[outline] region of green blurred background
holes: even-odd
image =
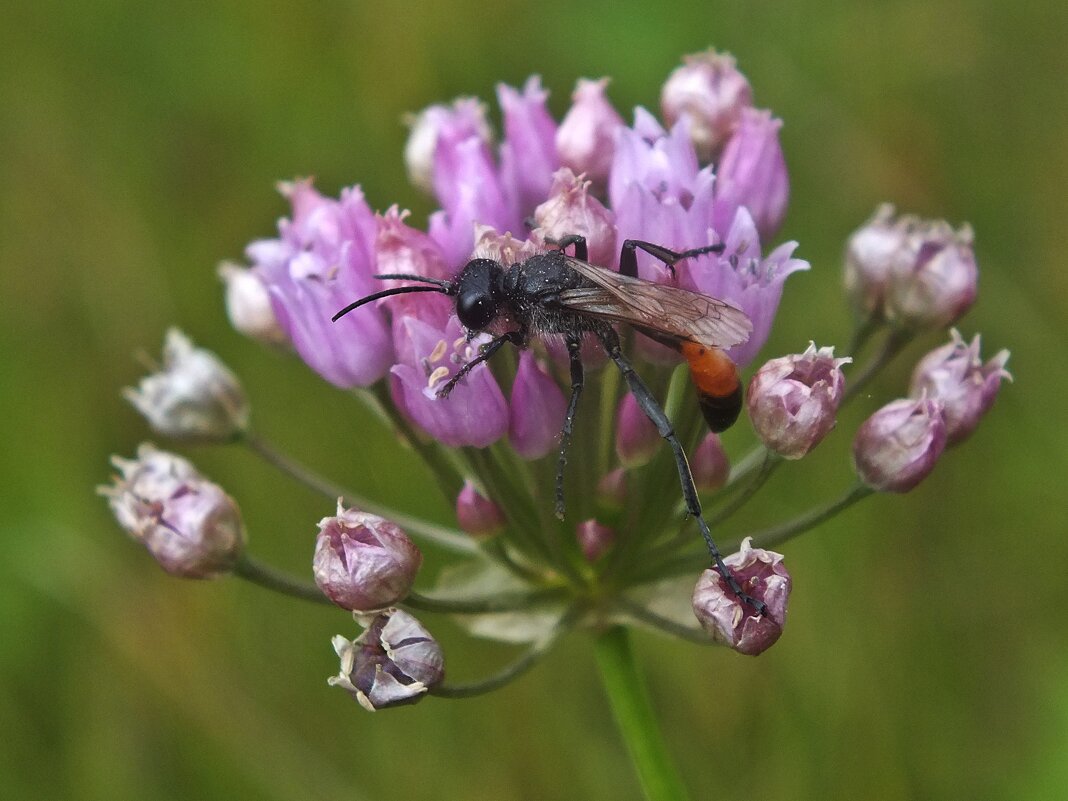
[[[423,488],[424,474],[357,405],[295,362],[264,351],[228,328],[214,269],[253,238],[270,235],[285,206],[272,188],[277,179],[313,174],[326,193],[360,181],[375,207],[410,206],[421,223],[429,207],[404,179],[402,114],[463,93],[491,99],[494,84],[541,73],[559,118],[576,77],[609,75],[617,107],[656,106],[660,84],[682,55],[712,45],[735,53],[761,104],[781,115],[794,197],[782,238],[796,238],[813,271],[791,279],[767,354],[848,340],[849,320],[838,291],[842,239],[882,201],[976,227],[981,300],[960,327],[983,333],[988,353],[1009,346],[1016,378],[977,433],[910,496],[874,498],[786,548],[795,583],[787,636],[759,660],[639,635],[637,643],[671,745],[697,798],[1065,798],[1068,794],[1068,657],[1066,571],[1066,290],[1068,6],[1061,0],[770,1],[661,4],[646,2],[277,3],[164,4],[85,0],[6,4],[0,29],[0,420],[0,797],[95,799],[631,799],[639,796],[596,678],[589,642],[575,635],[525,679],[490,697],[367,714],[324,680],[337,669],[328,637],[354,628],[343,614],[288,601],[234,581],[187,583],[165,577],[116,527],[92,488],[109,476],[108,454],[130,454],[148,431],[117,393],[140,376],[136,352],[157,353],[165,326],[177,324],[226,359],[246,381],[259,430],[325,471],[382,500],[450,523],[448,505]],[[197,463],[241,501],[258,555],[295,569],[307,565],[316,522],[330,507],[240,451],[223,448],[194,452]],[[738,526],[775,521],[847,485],[849,436],[864,415],[904,387],[911,361],[940,338],[928,338],[893,366],[810,460],[783,469]],[[469,641],[444,618],[427,619],[445,644],[454,678],[473,676],[481,661],[504,662],[504,649]],[[741,425],[729,443],[740,449],[751,435]]]

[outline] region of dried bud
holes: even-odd
[[[372,711],[386,707],[411,704],[421,700],[425,693],[440,683],[444,676],[444,660],[441,647],[425,627],[415,618],[402,610],[390,609],[375,616],[362,634],[353,642],[340,635],[333,637],[332,644],[341,661],[339,675],[328,678],[328,685],[342,687],[367,710]]]
[[[97,492],[106,497],[119,524],[148,550],[167,573],[187,578],[209,578],[230,572],[244,549],[244,530],[238,506],[220,487],[201,476],[190,462],[173,454],[158,450],[146,443],[139,447],[136,460],[113,457],[112,462],[122,475],[115,477],[113,486],[100,487]]]
[[[470,481],[466,481],[456,500],[456,518],[461,529],[475,538],[487,538],[499,534],[504,528],[506,521],[498,505],[482,495]]]
[[[576,537],[585,559],[591,563],[597,561],[614,543],[617,537],[616,532],[611,528],[594,519],[590,519],[579,523],[576,527]]]
[[[625,468],[619,467],[602,476],[597,485],[597,499],[602,505],[611,510],[620,510],[625,506],[627,497],[627,474]]]
[[[661,109],[668,126],[673,125],[683,115],[688,116],[691,136],[700,159],[707,163],[719,151],[737,126],[742,110],[752,105],[751,88],[745,76],[737,70],[735,60],[732,56],[709,51],[684,57],[684,64],[673,71],[661,90]]]
[[[850,236],[846,246],[843,281],[846,292],[852,306],[862,319],[882,316],[884,298],[889,275],[896,259],[906,246],[908,226],[895,221],[895,210],[891,204],[882,204],[871,218]]]
[[[122,394],[148,421],[153,430],[165,436],[196,441],[226,441],[239,434],[248,424],[249,406],[244,392],[235,375],[210,351],[194,347],[190,339],[175,328],[167,332],[163,353],[163,366],[161,370],[144,378],[137,389],[127,388]]]
[[[456,142],[472,137],[486,143],[491,142],[492,134],[485,117],[485,108],[477,99],[461,98],[453,102],[452,106],[432,105],[408,120],[411,130],[404,151],[404,158],[410,182],[430,195],[434,190],[435,156],[439,140],[443,137]]]
[[[789,459],[799,459],[815,447],[834,427],[837,410],[844,392],[845,382],[840,365],[851,362],[850,358],[833,358],[833,347],[818,348],[812,342],[804,353],[777,358],[766,363],[751,379],[748,395],[748,409],[756,433],[769,449]]]
[[[643,412],[632,395],[628,393],[621,400],[617,411],[616,448],[617,455],[624,466],[631,468],[643,465],[652,457],[660,443],[660,436],[656,427]]]
[[[556,133],[556,145],[562,164],[578,173],[584,173],[599,186],[603,187],[610,171],[615,151],[616,132],[626,124],[605,96],[608,79],[595,81],[580,79],[572,95],[573,105],[564,117]]]
[[[279,323],[272,306],[268,289],[254,270],[230,263],[224,263],[218,267],[218,275],[225,285],[225,304],[228,317],[234,329],[248,337],[263,344],[273,346],[284,346],[289,344],[289,339]]]
[[[718,435],[710,432],[702,441],[694,451],[691,457],[690,464],[696,486],[700,490],[706,492],[713,492],[723,487],[729,477],[730,471],[730,465],[729,460]]]
[[[384,608],[404,598],[410,589],[422,561],[422,553],[397,525],[383,518],[353,509],[345,509],[339,498],[337,515],[320,520],[313,565],[315,581],[324,594],[340,607],[355,611],[371,611]]]
[[[614,214],[589,193],[590,181],[579,179],[569,168],[562,168],[553,174],[553,183],[548,200],[540,204],[534,212],[534,218],[543,237],[554,239],[560,239],[568,235],[580,235],[586,237],[589,250],[589,258],[592,263],[605,266],[613,264],[616,258],[616,229],[614,223]]]
[[[992,405],[998,392],[1002,378],[1011,379],[1011,375],[1005,368],[1010,352],[1003,349],[984,365],[980,356],[980,338],[977,334],[970,344],[965,342],[956,329],[952,329],[950,343],[927,354],[918,364],[912,376],[910,395],[915,398],[921,397],[926,393],[927,397],[941,401],[943,408],[942,414],[946,427],[948,445],[954,445],[966,439],[976,428],[981,418]]]
[[[716,570],[708,569],[702,573],[695,587],[692,600],[694,612],[701,625],[716,640],[745,655],[758,655],[775,643],[781,635],[785,624],[788,597],[791,590],[791,578],[783,563],[783,555],[774,552],[752,547],[750,537],[742,541],[740,552],[723,559],[745,593],[766,605],[766,614],[760,616],[734,593]]]
[[[904,246],[896,254],[887,280],[884,310],[885,318],[897,326],[911,330],[937,329],[953,323],[968,310],[976,299],[978,273],[973,250],[973,233],[967,225],[955,232],[945,221],[925,221],[903,216],[897,224],[906,228]]]
[[[902,399],[887,404],[866,420],[858,430],[853,443],[853,456],[858,475],[867,485],[880,491],[905,493],[918,485],[933,469],[946,444],[947,437],[941,402],[924,396],[919,399]]]

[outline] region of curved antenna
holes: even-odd
[[[440,279],[433,278],[412,274],[378,274],[373,276],[375,279],[390,280],[408,280],[429,283],[445,288],[450,287],[450,282]]]
[[[335,314],[331,319],[334,322],[355,309],[361,306],[379,299],[395,295],[417,292],[431,292],[446,293],[446,288],[422,286],[415,286],[413,287],[397,287],[378,292],[360,299],[348,305]]]

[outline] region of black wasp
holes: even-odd
[[[455,298],[456,314],[469,333],[488,331],[495,335],[472,360],[462,366],[437,393],[444,398],[467,373],[508,343],[524,349],[532,336],[562,335],[570,356],[571,393],[561,437],[556,480],[556,513],[563,517],[563,473],[584,374],[580,351],[584,336],[594,335],[623,375],[634,398],[673,450],[687,512],[696,519],[715,567],[736,594],[763,614],[764,605],[745,594],[724,564],[703,515],[686,454],[664,410],[622,352],[613,323],[625,323],[638,332],[679,352],[688,362],[702,411],[712,431],[723,431],[735,421],[742,406],[742,390],[735,364],[721,350],[747,341],[753,325],[745,313],[724,301],[676,287],[637,278],[637,249],[653,255],[674,272],[674,265],[685,258],[724,251],[722,243],[679,252],[647,242],[627,239],[621,248],[619,273],[589,263],[586,237],[571,235],[554,242],[556,248],[507,267],[498,261],[484,258],[470,260],[452,281],[407,274],[376,275],[380,279],[416,281],[433,286],[398,286],[362,298],[338,311],[333,320],[380,298],[412,292],[438,292]],[[573,245],[574,258],[564,251]]]

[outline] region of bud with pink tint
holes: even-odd
[[[781,635],[785,624],[788,598],[791,590],[791,578],[783,563],[784,556],[774,552],[752,547],[751,538],[743,539],[739,552],[725,558],[724,562],[739,583],[743,592],[765,605],[765,614],[757,614],[753,607],[743,602],[731,589],[715,569],[707,569],[701,575],[694,589],[692,600],[694,612],[702,627],[716,640],[743,654],[758,655],[775,643]]]
[[[769,111],[747,108],[742,113],[737,127],[728,141],[716,166],[712,223],[715,230],[723,237],[728,230],[739,208],[745,207],[751,215],[762,240],[767,241],[777,232],[785,216],[789,198],[789,182],[785,159],[779,139],[782,121],[773,117]]]
[[[845,380],[840,365],[852,362],[850,358],[834,358],[833,347],[818,348],[812,342],[804,353],[772,359],[759,369],[750,382],[747,401],[750,418],[759,437],[769,449],[788,459],[799,459],[808,453],[834,428],[837,410],[844,394]]]
[[[254,270],[231,263],[222,263],[216,272],[225,285],[224,301],[227,315],[233,328],[242,334],[265,345],[276,346],[288,346],[289,340],[276,318],[267,288]]]
[[[599,503],[608,509],[616,511],[620,510],[625,506],[627,498],[627,488],[628,484],[626,468],[619,467],[602,476],[597,485],[596,492]]]
[[[947,434],[941,401],[930,399],[925,394],[918,399],[904,399],[891,402],[876,412],[863,423],[856,433],[853,444],[853,458],[859,476],[864,483],[878,491],[904,493],[917,486],[933,469],[946,446]]]
[[[367,711],[416,703],[431,689],[440,684],[444,677],[444,659],[441,647],[427,629],[413,616],[399,609],[389,609],[373,617],[362,634],[353,641],[339,634],[331,641],[340,660],[339,674],[328,678],[328,685],[344,688]]]
[[[683,65],[674,70],[661,90],[661,107],[665,121],[672,126],[683,114],[688,118],[691,137],[700,160],[708,162],[719,152],[738,124],[742,110],[752,105],[752,92],[749,82],[736,67],[735,59],[730,54],[720,54],[711,49],[706,52],[685,56]]]
[[[617,232],[614,223],[614,215],[598,200],[590,194],[590,181],[579,179],[569,168],[563,168],[555,173],[549,198],[535,209],[534,218],[540,233],[545,240],[558,240],[569,235],[578,235],[586,237],[590,262],[602,266],[614,266],[617,258],[616,239]]]
[[[134,460],[112,457],[112,463],[120,472],[113,485],[98,488],[98,492],[106,498],[118,522],[131,536],[146,548],[166,572],[180,577],[202,579],[215,577],[232,571],[244,550],[245,533],[238,505],[217,485],[204,478],[189,461],[175,455],[142,443]]]
[[[980,336],[976,335],[970,343],[965,342],[957,330],[952,328],[950,343],[928,353],[917,365],[912,377],[910,395],[915,398],[925,395],[942,403],[942,415],[946,425],[947,445],[954,445],[966,439],[977,427],[982,417],[993,404],[998,393],[1002,379],[1012,380],[1012,375],[1004,368],[1010,355],[1008,350],[1002,350],[984,364],[980,355]]]
[[[609,79],[593,80],[579,79],[572,95],[572,106],[564,117],[556,133],[556,147],[563,165],[577,173],[584,174],[597,185],[603,188],[607,181],[615,151],[616,132],[625,125],[623,119],[607,99],[605,91]]]
[[[465,481],[456,501],[455,512],[459,527],[474,538],[482,539],[497,535],[503,530],[506,522],[503,513],[496,503],[482,495],[471,481]]]
[[[397,525],[381,517],[353,509],[345,509],[339,498],[336,516],[321,519],[313,562],[313,572],[316,583],[325,595],[338,606],[353,611],[370,611],[384,608],[404,598],[410,590],[422,561],[422,555],[418,548]]]
[[[531,351],[525,350],[520,355],[518,369],[513,383],[509,408],[509,441],[516,452],[524,459],[531,460],[541,458],[555,449],[565,419],[567,402],[559,386]]]
[[[443,138],[454,143],[471,137],[489,145],[492,138],[492,132],[486,120],[485,107],[474,98],[459,98],[450,105],[432,105],[408,120],[411,129],[404,151],[404,159],[410,182],[430,195],[434,188],[435,155],[439,143]]]
[[[617,455],[623,465],[629,468],[638,467],[647,463],[659,446],[661,438],[656,427],[643,412],[632,394],[628,393],[621,400],[618,407],[615,443]]]
[[[595,562],[606,552],[611,548],[617,537],[616,531],[593,518],[579,523],[576,527],[576,538],[587,562],[591,563]]]
[[[883,303],[890,272],[896,260],[904,250],[908,233],[908,226],[896,220],[894,207],[889,204],[882,204],[868,221],[851,235],[847,242],[845,254],[843,281],[847,296],[853,308],[862,319],[883,317]]]
[[[708,433],[692,454],[690,460],[690,465],[696,487],[702,492],[715,492],[724,486],[729,478],[730,470],[730,462],[718,435],[714,433]]]

